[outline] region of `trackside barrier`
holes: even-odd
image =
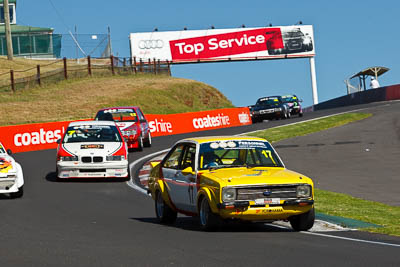
[[[304,108],[303,111],[306,112],[334,108],[348,106],[352,105],[365,104],[374,102],[394,100],[400,99],[400,84],[396,84],[398,85],[394,85],[372,89],[367,90],[346,95],[326,101],[310,107]]]
[[[246,107],[244,108],[235,108],[206,111],[164,115],[151,114],[146,115],[153,137],[160,136],[177,134],[214,129],[238,126],[251,124],[249,109]],[[6,148],[10,149],[14,152],[23,152],[48,149],[53,149],[57,147],[57,140],[63,136],[68,125],[72,121],[63,121],[61,122],[40,123],[0,127],[0,140]]]

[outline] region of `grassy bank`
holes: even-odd
[[[364,119],[372,115],[373,114],[361,113],[346,113],[338,115],[329,117],[291,125],[273,128],[251,134],[253,136],[264,138],[271,142],[274,142],[298,136],[303,136],[312,133],[324,130],[335,127],[341,126],[348,123],[359,120]]]
[[[0,125],[11,125],[38,122],[57,121],[92,118],[98,109],[111,106],[134,105],[141,106],[144,112],[148,114],[165,114],[233,107],[232,103],[216,89],[206,84],[192,80],[182,79],[161,75],[137,74],[139,75],[75,79],[63,81],[49,86],[32,88],[28,90],[22,90],[15,93],[0,94],[0,103],[4,108],[4,115],[0,116]]]
[[[315,192],[315,205],[316,211],[321,212],[325,214],[350,218],[382,226],[379,228],[375,228],[375,227],[363,229],[367,231],[400,236],[400,207],[396,207],[376,202],[356,198],[345,194],[316,189]]]
[[[362,228],[361,230],[380,233],[400,236],[400,207],[391,206],[376,202],[356,198],[349,195],[317,189],[315,191],[315,211],[330,215],[354,219],[382,226],[378,228]],[[329,117],[296,124],[269,129],[251,134],[250,135],[261,137],[273,142],[297,136],[301,136],[331,128],[336,127],[367,118],[372,114],[364,113],[347,113]]]

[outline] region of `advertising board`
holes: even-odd
[[[191,63],[207,61],[247,60],[284,58],[295,57],[311,57],[315,56],[313,29],[311,25],[296,25],[292,26],[270,27],[245,28],[223,29],[189,30],[158,32],[130,33],[131,56],[139,60],[141,59],[145,61],[154,59],[164,61],[168,60],[174,63]]]
[[[245,125],[251,124],[251,120],[248,107],[244,108],[235,108],[175,114],[164,115],[154,114],[149,114],[145,116],[148,120],[151,132],[153,137],[215,129]],[[0,127],[0,140],[7,149],[11,149],[14,153],[47,149],[53,149],[57,147],[57,140],[62,138],[68,125],[71,121],[40,123]]]

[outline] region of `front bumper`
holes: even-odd
[[[125,136],[124,135],[125,142],[126,142],[129,149],[138,148],[139,146],[139,142],[138,137],[133,138],[129,138]]]
[[[254,201],[243,201],[227,202],[218,204],[219,214],[222,218],[227,219],[231,218],[245,220],[253,221],[272,220],[283,220],[287,219],[291,216],[301,214],[306,212],[310,210],[313,206],[315,200],[285,200],[278,204],[255,205]]]
[[[11,193],[18,192],[17,178],[0,178],[0,194],[3,193]]]
[[[281,118],[283,114],[282,110],[277,112],[265,113],[260,114],[262,113],[256,112],[251,114],[251,117],[253,120],[266,119]]]
[[[105,162],[101,164],[96,164],[72,162],[57,162],[57,168],[58,170],[57,177],[62,179],[71,178],[125,178],[129,176],[128,167],[128,161],[124,160],[116,163],[109,162]]]

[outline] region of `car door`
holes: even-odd
[[[175,147],[174,146],[163,161],[162,166],[162,172],[165,183],[167,187],[168,193],[173,204],[178,208],[179,198],[181,197],[176,193],[180,191],[177,190],[176,179],[177,174],[180,169],[180,165],[185,145],[183,144],[177,144]]]
[[[197,193],[196,180],[196,165],[196,144],[186,144],[183,154],[181,163],[179,169],[176,174],[175,178],[176,192],[179,196],[179,205],[178,203],[180,209],[188,212],[197,213],[196,208],[195,201]],[[188,167],[192,168],[189,171]]]

